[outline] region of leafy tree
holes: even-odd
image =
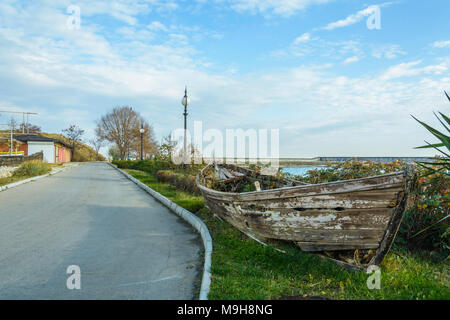
[[[118,147],[114,145],[109,148],[108,153],[109,157],[113,160],[119,160],[120,158],[120,153],[118,148],[116,148]]]
[[[159,153],[159,157],[163,160],[168,161],[172,161],[172,154],[174,149],[176,145],[176,141],[172,141],[171,138],[170,134],[167,136],[163,137],[161,144],[158,149]]]

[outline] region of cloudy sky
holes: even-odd
[[[426,131],[411,118],[410,114],[439,127],[432,111],[448,112],[449,105],[442,90],[450,91],[450,25],[448,0],[419,1],[403,0],[388,2],[349,0],[115,0],[34,0],[26,1],[0,0],[0,110],[28,111],[40,113],[29,121],[39,125],[47,132],[59,132],[73,122],[86,130],[86,139],[92,136],[96,120],[114,106],[129,105],[141,113],[153,126],[158,140],[183,124],[181,100],[186,84],[191,98],[188,126],[192,127],[192,120],[202,120],[204,128],[280,129],[280,157],[309,157],[321,155],[364,156],[394,156],[429,155],[435,152],[412,149],[425,141],[434,141]],[[79,8],[81,21],[78,29],[75,19]],[[0,123],[6,122],[10,116],[2,113]],[[375,19],[378,11],[381,19]]]

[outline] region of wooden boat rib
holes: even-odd
[[[356,266],[379,265],[392,245],[401,222],[408,198],[416,178],[413,167],[409,165],[405,171],[364,178],[311,185],[291,180],[280,180],[278,188],[248,192],[225,192],[212,189],[214,183],[232,183],[249,176],[263,180],[268,176],[256,175],[250,170],[232,165],[209,164],[197,175],[197,184],[203,194],[206,206],[214,213],[241,231],[261,241],[272,239],[293,241],[304,251],[324,253],[331,258]]]

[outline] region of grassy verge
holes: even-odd
[[[210,299],[277,299],[291,297],[306,299],[313,297],[320,297],[334,299],[450,299],[449,280],[449,264],[444,261],[437,262],[431,259],[428,254],[400,249],[392,250],[381,265],[381,290],[368,290],[366,283],[369,275],[362,272],[354,272],[348,271],[332,262],[301,251],[289,243],[281,242],[272,243],[277,247],[282,249],[287,253],[282,253],[269,246],[264,246],[250,239],[228,224],[213,217],[212,213],[204,207],[203,197],[179,190],[170,184],[158,182],[154,176],[144,172],[135,170],[124,170],[150,187],[198,216],[206,223],[213,239],[212,276]]]
[[[0,178],[0,186],[2,186],[19,181],[25,179],[24,177],[18,177],[10,176],[12,177],[8,177]]]
[[[13,172],[12,176],[0,178],[0,186],[6,185],[12,183],[29,178],[36,176],[43,175],[51,171],[50,165],[45,162],[37,160],[33,160],[31,161],[27,161],[22,164]]]

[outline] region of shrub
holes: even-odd
[[[145,160],[141,161],[125,160],[115,160],[111,162],[116,165],[122,169],[131,169],[144,171],[153,175],[155,175],[158,170],[174,169],[176,166],[170,162],[158,160]]]
[[[133,169],[133,168],[135,161],[125,160],[113,160],[112,163],[116,165],[117,165],[118,168],[125,169]]]
[[[308,171],[308,174],[304,177],[294,177],[298,180],[308,183],[313,184],[343,180],[355,179],[360,178],[379,175],[403,170],[405,163],[400,161],[392,162],[387,164],[383,163],[367,161],[351,160],[345,162],[328,165],[328,167],[324,169],[316,169]]]
[[[407,208],[397,239],[397,244],[403,245],[411,248],[432,249],[440,251],[448,255],[450,248],[450,226],[447,218],[450,211],[450,178],[444,174],[437,172],[434,174],[425,176],[418,179],[418,185],[416,189],[413,193],[413,204]],[[419,174],[428,169],[424,169],[419,170]]]
[[[14,171],[13,176],[20,177],[29,177],[41,175],[48,173],[52,170],[49,164],[40,160],[32,160],[23,163]]]
[[[405,211],[404,218],[400,227],[398,235],[396,239],[396,245],[400,245],[412,248],[417,248],[442,251],[447,256],[449,252],[449,248],[450,232],[448,218],[446,221],[450,211],[450,177],[445,173],[441,173],[436,170],[434,174],[424,176],[424,174],[430,171],[429,167],[425,168],[419,165],[417,168],[419,177],[417,187],[412,191],[412,198],[407,209]],[[338,164],[330,165],[326,169],[320,170],[310,170],[306,177],[294,177],[299,180],[309,183],[318,183],[359,178],[393,172],[403,170],[405,163],[398,161],[387,164],[366,161],[364,162],[354,160]]]
[[[168,183],[174,186],[178,189],[197,195],[202,194],[196,184],[196,176],[185,174],[177,173],[172,171],[166,170],[160,170],[156,172],[156,177],[158,181]]]

